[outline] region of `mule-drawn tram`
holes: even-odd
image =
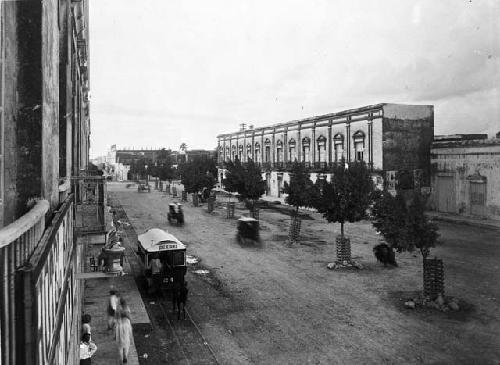
[[[153,228],[138,236],[138,248],[137,253],[143,264],[143,272],[146,277],[149,289],[155,291],[165,288],[169,289],[182,286],[184,282],[184,277],[186,273],[186,246],[171,234],[161,229]]]

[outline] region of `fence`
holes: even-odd
[[[59,364],[76,365],[79,361],[77,348],[78,344],[80,305],[81,300],[79,284],[76,279],[77,269],[79,262],[76,252],[77,245],[74,235],[74,226],[73,195],[70,195],[55,215],[50,226],[46,230],[33,254],[25,265],[18,270],[16,277],[16,294],[21,305],[16,308],[16,317],[23,325],[18,327],[17,340],[17,362],[24,364]]]
[[[49,203],[45,200],[40,200],[30,211],[13,223],[0,230],[0,268],[1,272],[0,291],[0,363],[5,365],[22,363],[16,359],[16,342],[17,332],[22,326],[22,322],[17,321],[15,315],[17,307],[22,306],[23,302],[19,298],[15,289],[15,280],[16,270],[24,264],[37,247],[45,229],[45,215],[49,209]]]

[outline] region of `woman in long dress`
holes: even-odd
[[[115,340],[118,346],[119,360],[120,360],[119,364],[127,363],[128,355],[131,343],[133,340],[133,336],[131,323],[125,311],[119,311],[117,317],[115,325]]]

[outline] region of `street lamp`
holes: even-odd
[[[148,170],[147,172],[148,168],[148,166],[146,163],[145,167],[146,175],[146,183],[148,183]]]

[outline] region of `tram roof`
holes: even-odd
[[[138,239],[141,245],[146,251],[151,252],[181,250],[187,247],[173,235],[161,229],[153,228],[148,230],[144,233],[138,236]]]

